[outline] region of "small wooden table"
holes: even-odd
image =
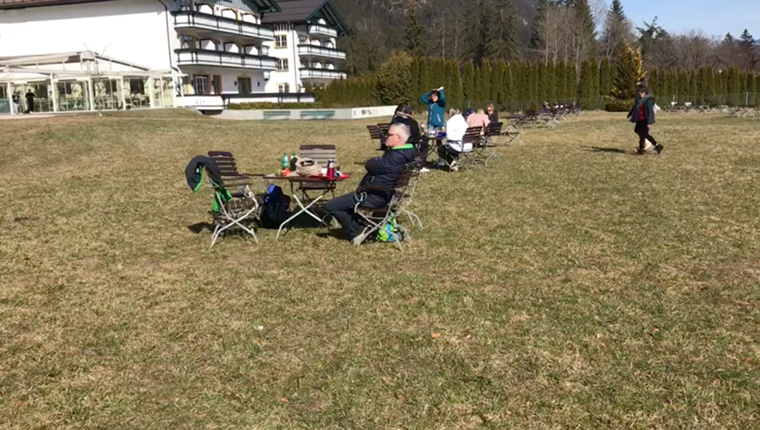
[[[331,179],[326,177],[317,177],[293,175],[289,176],[282,176],[272,174],[268,175],[264,175],[263,178],[272,181],[287,181],[290,183],[291,195],[301,209],[280,224],[276,238],[278,239],[283,229],[291,222],[297,218],[302,214],[307,214],[319,222],[327,227],[330,227],[325,221],[309,209],[326,196],[326,195],[334,190],[336,184],[350,178],[350,175],[345,175]],[[319,195],[315,197],[310,196],[302,189],[303,202],[299,197],[295,189],[295,184],[307,184],[321,184],[325,186],[321,188],[317,187],[310,190],[315,191],[322,191]]]

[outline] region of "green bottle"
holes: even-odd
[[[282,169],[284,170],[288,168],[289,166],[287,153],[283,153],[281,164]]]

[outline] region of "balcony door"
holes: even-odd
[[[208,95],[209,91],[209,85],[208,76],[202,75],[195,75],[193,81],[194,95]]]

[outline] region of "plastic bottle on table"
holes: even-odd
[[[331,159],[328,161],[327,170],[327,178],[330,179],[335,179],[335,166],[334,161],[335,160]]]

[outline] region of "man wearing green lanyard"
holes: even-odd
[[[389,128],[386,144],[388,149],[382,157],[376,157],[367,161],[365,165],[367,172],[356,191],[330,200],[326,205],[327,212],[341,224],[345,238],[357,246],[366,238],[362,237],[363,229],[354,210],[357,203],[361,202],[361,208],[380,208],[386,206],[393,196],[393,189],[400,174],[408,163],[413,162],[417,156],[418,152],[414,145],[407,142],[411,133],[410,129],[406,124],[396,123]],[[373,189],[374,187],[383,189]]]

